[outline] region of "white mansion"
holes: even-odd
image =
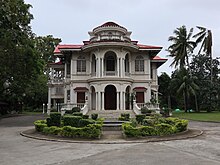
[[[163,47],[138,44],[138,41],[134,41],[130,39],[131,32],[125,28],[113,22],[108,22],[95,28],[89,33],[90,37],[89,41],[83,41],[83,44],[79,45],[72,44],[70,45],[58,45],[55,49],[54,53],[60,60],[60,62],[49,64],[51,73],[48,83],[48,111],[57,107],[58,103],[62,103],[62,109],[70,109],[75,106],[81,107],[84,114],[91,110],[133,110],[136,112],[141,107],[147,103],[148,107],[153,100],[157,102],[150,106],[156,108],[157,108],[158,91],[157,68],[161,66],[168,59],[163,59],[157,56]]]

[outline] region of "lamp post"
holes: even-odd
[[[43,115],[45,112],[45,103],[43,103]]]

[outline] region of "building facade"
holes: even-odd
[[[77,45],[58,45],[55,49],[54,53],[60,60],[60,62],[49,64],[50,70],[50,78],[48,82],[48,110],[49,110],[61,103],[63,108],[67,109],[76,106],[83,108],[87,103],[87,111],[92,110],[129,110],[134,109],[133,99],[135,100],[138,107],[141,107],[152,102],[156,105],[158,98],[158,89],[157,70],[167,59],[160,58],[157,54],[161,51],[162,47],[158,46],[152,46],[140,44],[136,41],[131,40],[130,35],[132,33],[125,28],[113,22],[108,22],[95,28],[89,33],[90,39],[87,41],[83,41],[83,44]]]

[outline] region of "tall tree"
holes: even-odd
[[[189,66],[189,57],[193,52],[194,49],[196,45],[195,42],[190,40],[193,32],[193,28],[190,29],[189,33],[188,33],[186,28],[184,25],[174,30],[174,36],[170,36],[167,40],[173,42],[173,44],[169,46],[167,50],[170,54],[169,56],[174,58],[173,63],[172,61],[171,66],[182,68],[185,68],[187,64],[188,68]]]
[[[11,104],[18,104],[16,103],[21,102],[25,94],[25,89],[31,81],[34,81],[39,73],[42,71],[42,62],[39,57],[34,48],[33,39],[32,41],[33,35],[30,25],[30,22],[33,18],[32,14],[29,11],[31,5],[25,4],[23,0],[0,0],[0,36],[0,42],[1,40],[0,49],[0,57],[1,61],[0,74],[0,97],[3,101],[7,101]]]
[[[183,96],[184,102],[184,106],[185,112],[187,112],[189,108],[189,101],[190,95],[193,95],[195,98],[196,107],[196,111],[198,111],[197,100],[196,90],[200,89],[199,88],[197,84],[195,82],[196,77],[189,74],[188,72],[189,71],[184,68],[175,71],[172,76],[173,77],[171,81],[172,86],[177,92],[177,94],[179,94]]]
[[[204,27],[198,26],[197,27],[200,31],[192,37],[196,38],[196,44],[199,45],[197,44],[201,43],[201,46],[198,53],[199,55],[201,52],[202,51],[206,53],[206,55],[210,58],[209,62],[210,60],[210,81],[211,87],[210,85],[210,90],[212,90],[213,86],[213,73],[212,62],[213,64],[212,55],[212,34],[211,30],[208,29]],[[210,105],[212,108],[212,95],[210,95]],[[211,91],[210,94],[212,93]]]

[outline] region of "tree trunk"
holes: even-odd
[[[195,93],[194,97],[195,95],[195,100],[196,112],[199,112],[197,99],[197,95]]]

